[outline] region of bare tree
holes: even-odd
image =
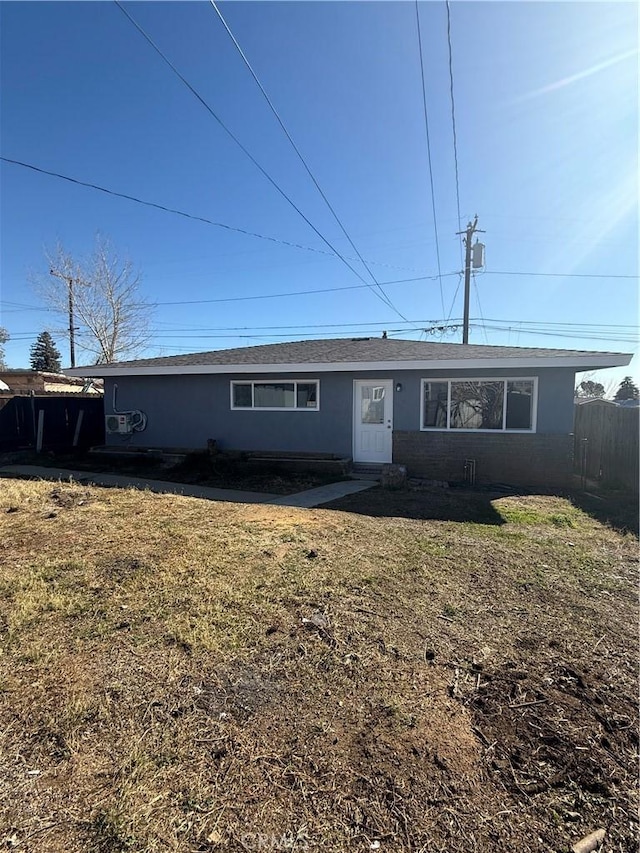
[[[0,369],[6,369],[5,356],[4,347],[3,345],[8,341],[10,337],[7,331],[2,327],[0,327]]]
[[[601,383],[591,380],[582,380],[575,390],[575,396],[587,398],[603,398],[605,394],[605,386]]]
[[[586,384],[588,386],[593,383],[603,388],[605,393],[588,394],[585,396],[596,396],[603,397],[608,400],[612,400],[618,386],[618,382],[613,379],[605,379],[601,382],[597,381],[602,379],[601,372],[597,371],[591,371],[578,374],[576,378],[581,378],[575,390],[575,396],[584,396],[586,395],[580,393],[581,387]],[[599,388],[595,389],[599,392]]]
[[[74,258],[59,242],[54,250],[44,249],[49,274],[36,276],[36,288],[41,297],[52,310],[69,319],[55,332],[70,339],[72,355],[75,347],[87,354],[92,363],[101,364],[113,362],[137,355],[150,340],[149,321],[154,306],[140,295],[141,277],[129,259],[120,257],[108,239],[98,233],[93,252],[86,258]]]

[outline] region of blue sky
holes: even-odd
[[[421,329],[462,315],[461,264],[449,82],[446,5],[442,2],[419,3],[442,280],[433,279],[437,269],[414,2],[222,2],[219,7],[325,193],[379,282],[421,278],[385,289],[406,324],[334,256],[243,235],[178,217],[8,164],[1,163],[1,323],[13,335],[5,350],[11,367],[27,364],[30,344],[41,329],[61,326],[62,320],[43,310],[28,281],[30,270],[46,271],[42,248],[59,240],[74,254],[88,253],[99,230],[142,271],[144,294],[156,304],[149,356],[293,339],[374,334],[419,338]],[[636,352],[638,314],[638,10],[635,3],[451,2],[451,28],[461,225],[477,212],[486,247],[486,271],[476,276],[471,295],[471,342]],[[224,132],[112,2],[1,2],[2,97],[0,137],[1,155],[238,228],[316,249],[329,250]],[[321,233],[345,256],[354,253],[290,146],[210,4],[203,2],[128,2],[125,7]],[[599,373],[606,382],[640,372],[637,356],[630,368]],[[329,292],[285,297],[206,302],[313,290]],[[460,341],[459,329],[441,339]]]

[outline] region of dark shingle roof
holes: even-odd
[[[439,343],[379,338],[362,338],[358,339],[326,339],[288,342],[121,362],[111,365],[118,368],[157,367],[172,367],[204,365],[271,365],[353,363],[380,362],[442,361],[466,359],[548,358],[551,363],[555,358],[600,355],[622,355],[618,353],[598,353],[574,350]]]
[[[263,373],[316,371],[325,372],[360,370],[419,369],[461,369],[464,361],[474,368],[523,367],[538,366],[571,367],[577,370],[587,370],[626,365],[631,361],[631,354],[536,348],[453,344],[379,338],[353,338],[298,341],[121,362],[65,370],[66,375],[83,376],[153,375],[191,373]]]

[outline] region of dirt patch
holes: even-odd
[[[49,500],[57,506],[66,509],[70,509],[76,507],[85,506],[91,502],[91,494],[89,490],[61,486],[55,488],[49,492]]]
[[[187,703],[192,702],[194,708],[220,720],[224,720],[230,717],[239,722],[245,722],[260,709],[270,705],[272,712],[276,710],[279,690],[277,682],[265,676],[265,670],[254,664],[218,669],[211,680],[195,680],[190,676],[186,676],[180,684],[179,689],[184,692]],[[185,706],[181,705],[171,713],[180,714]]]
[[[585,827],[607,824],[610,849],[625,849],[626,827],[631,819],[625,793],[634,783],[631,772],[638,746],[635,705],[629,696],[618,694],[616,675],[598,666],[587,676],[567,664],[559,663],[550,653],[546,668],[538,658],[534,670],[512,663],[494,672],[478,672],[475,686],[460,698],[472,713],[476,731],[485,747],[485,758],[491,773],[516,801],[526,806],[535,800],[538,808],[545,807],[557,824],[573,822]],[[542,837],[553,848],[563,840],[548,828],[543,828]]]
[[[153,567],[137,557],[129,557],[111,556],[96,562],[96,567],[100,574],[104,576],[109,581],[119,583],[127,580],[140,573],[148,573],[150,576],[153,571]]]

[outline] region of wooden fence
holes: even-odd
[[[4,395],[0,400],[0,451],[9,451],[23,449],[66,451],[86,448],[104,443],[104,406],[102,397],[56,396],[22,396]]]
[[[639,447],[640,409],[615,406],[605,403],[594,402],[575,406],[574,433],[575,437],[574,458],[575,473],[586,479],[596,480],[607,486],[614,488],[626,488],[638,493],[639,485]]]

